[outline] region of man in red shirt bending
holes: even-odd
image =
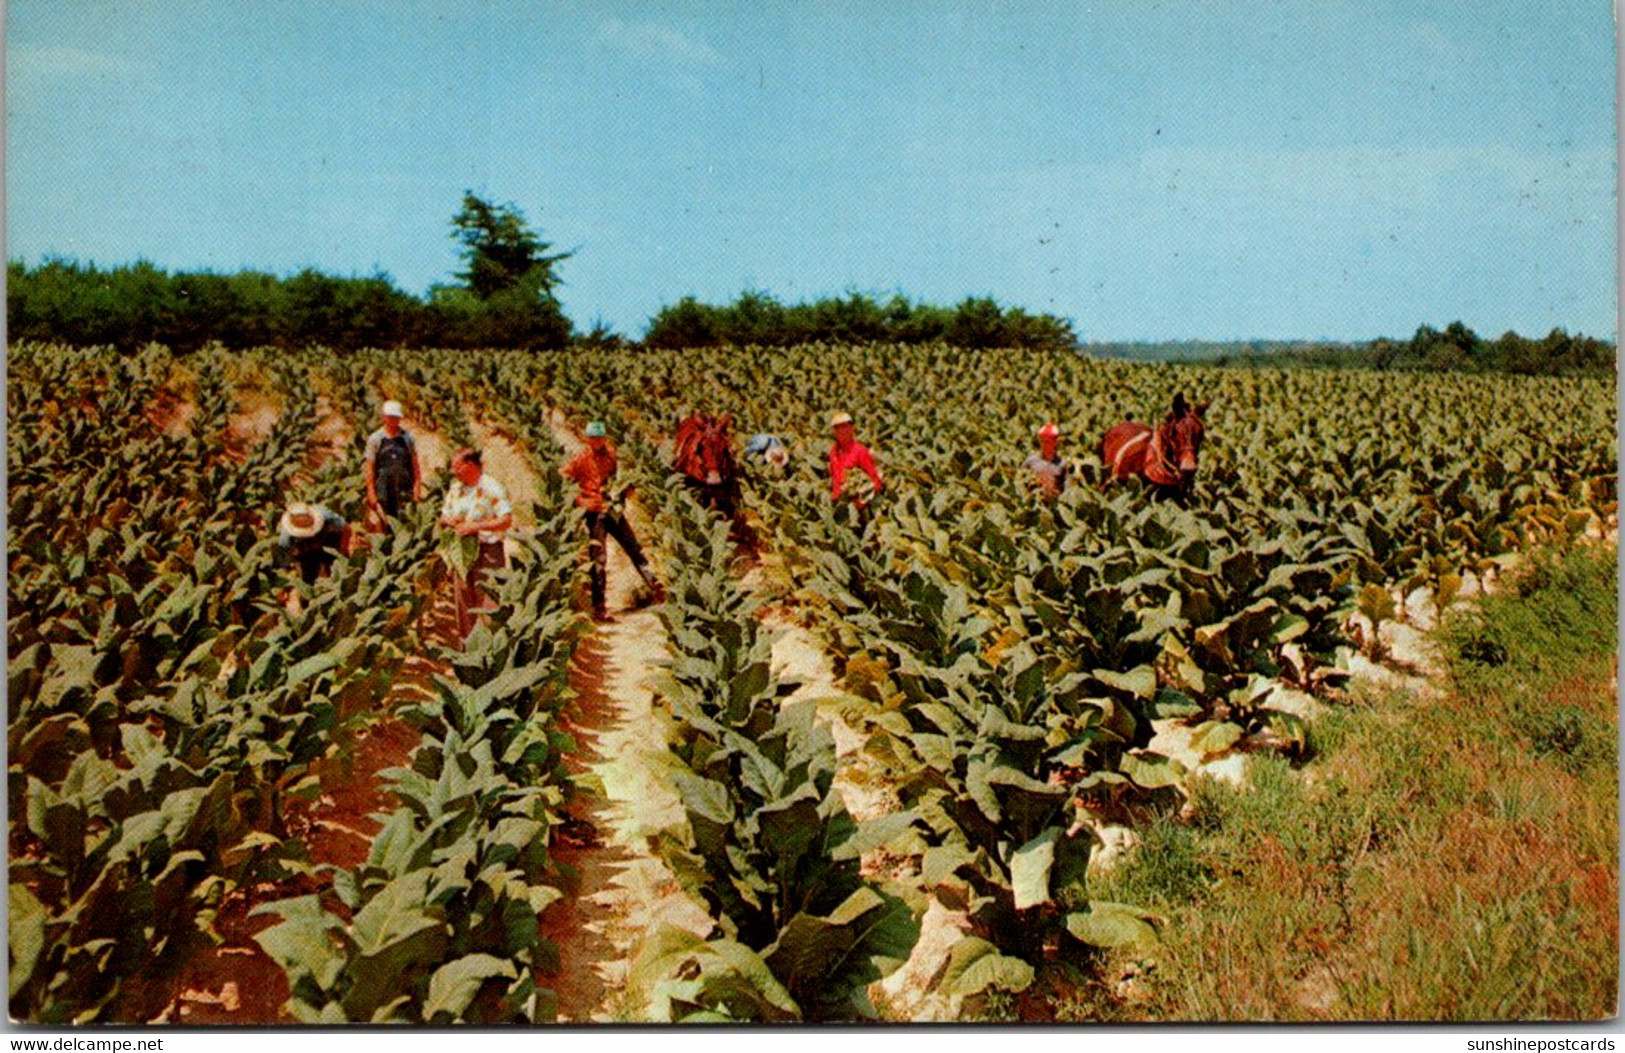
[[[865,446],[855,441],[852,417],[847,412],[838,412],[831,417],[830,423],[833,431],[834,441],[828,456],[832,488],[832,500],[839,500],[843,492],[846,473],[856,467],[869,476],[873,486],[871,497],[879,495],[883,489],[883,482],[870,452]],[[864,498],[854,495],[854,500],[858,508],[863,508],[866,502]]]

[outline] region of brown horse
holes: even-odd
[[[1105,472],[1102,487],[1113,481],[1139,476],[1153,487],[1156,497],[1173,497],[1182,503],[1190,494],[1197,469],[1198,457],[1204,434],[1203,415],[1209,403],[1190,406],[1181,392],[1175,396],[1171,412],[1156,429],[1130,419],[1107,431],[1098,450]]]
[[[674,437],[675,465],[701,501],[714,511],[730,519],[737,519],[740,496],[740,488],[731,432],[733,418],[728,412],[716,417],[693,413],[680,423]]]

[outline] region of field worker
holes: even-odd
[[[593,617],[601,621],[607,618],[605,593],[607,574],[607,536],[614,537],[650,590],[650,602],[661,603],[665,595],[663,587],[654,579],[640,546],[624,516],[608,493],[610,483],[617,471],[618,463],[616,452],[601,421],[592,421],[585,430],[586,447],[564,466],[561,473],[580,488],[575,504],[584,511],[589,535],[590,589]]]
[[[883,491],[883,482],[869,450],[854,439],[854,429],[852,417],[847,412],[837,412],[829,419],[835,441],[829,452],[829,466],[832,489],[832,500],[839,500],[843,491],[847,472],[854,467],[860,469],[868,475],[873,485],[872,499]],[[862,497],[855,497],[856,507],[863,508],[867,502]]]
[[[765,433],[756,433],[744,447],[747,454],[761,459],[763,463],[783,470],[788,464],[789,455],[787,447],[778,436]]]
[[[1052,501],[1065,488],[1071,468],[1058,456],[1059,430],[1056,424],[1052,421],[1044,424],[1036,433],[1040,449],[1039,453],[1031,455],[1024,461],[1022,467],[1030,473],[1033,482],[1041,496]]]
[[[454,478],[444,499],[439,521],[440,528],[452,530],[460,537],[476,537],[478,541],[477,555],[467,572],[466,579],[459,584],[460,609],[466,612],[492,608],[479,584],[486,569],[503,569],[507,564],[504,543],[505,534],[513,525],[512,510],[505,489],[499,481],[484,472],[482,454],[476,450],[465,447],[452,457],[450,465]],[[465,624],[462,629],[466,633],[471,626]]]
[[[421,472],[414,439],[402,425],[403,410],[399,401],[385,401],[381,409],[382,426],[369,435],[365,449],[366,499],[368,509],[385,517],[398,518],[408,501],[421,501],[424,495]]]
[[[298,563],[305,585],[313,585],[317,579],[328,575],[337,556],[350,553],[351,531],[344,519],[322,505],[293,502],[287,506],[279,522],[278,546]]]

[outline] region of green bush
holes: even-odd
[[[898,295],[883,304],[862,292],[786,306],[767,293],[749,289],[730,305],[707,305],[690,296],[662,309],[650,323],[644,342],[654,348],[685,348],[729,345],[785,347],[818,342],[843,344],[884,342],[914,344],[942,341],[968,348],[1020,348],[1074,350],[1078,344],[1069,320],[1046,314],[1030,315],[1018,308],[1002,308],[991,298],[968,298],[952,309],[911,302]]]

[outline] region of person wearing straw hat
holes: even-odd
[[[414,438],[402,425],[403,409],[399,401],[389,400],[381,408],[382,426],[368,437],[365,449],[366,500],[369,511],[390,518],[399,517],[408,501],[421,501],[424,496],[422,476]]]
[[[350,545],[350,528],[342,517],[321,505],[293,501],[287,506],[279,522],[278,544],[283,551],[292,555],[299,565],[303,582],[312,586],[319,577],[327,576],[338,554],[348,554]]]
[[[1066,464],[1058,454],[1060,431],[1055,422],[1049,421],[1037,430],[1036,434],[1040,448],[1038,453],[1030,455],[1023,463],[1022,467],[1029,472],[1031,481],[1040,495],[1047,500],[1054,500],[1065,487],[1070,473],[1070,465]]]
[[[845,411],[833,414],[830,419],[834,440],[828,455],[833,501],[839,501],[845,488],[846,473],[855,467],[867,474],[872,484],[871,500],[883,491],[883,481],[869,450],[855,440],[853,418]],[[863,508],[867,501],[854,493],[853,498],[858,508]]]
[[[602,421],[592,421],[585,430],[585,448],[562,467],[561,474],[577,484],[579,491],[574,504],[584,511],[589,535],[590,589],[593,618],[602,621],[608,617],[606,602],[607,566],[607,539],[613,536],[649,589],[649,602],[661,603],[665,596],[664,588],[654,577],[638,542],[619,504],[631,488],[612,499],[608,494],[610,483],[618,468],[618,457]]]

